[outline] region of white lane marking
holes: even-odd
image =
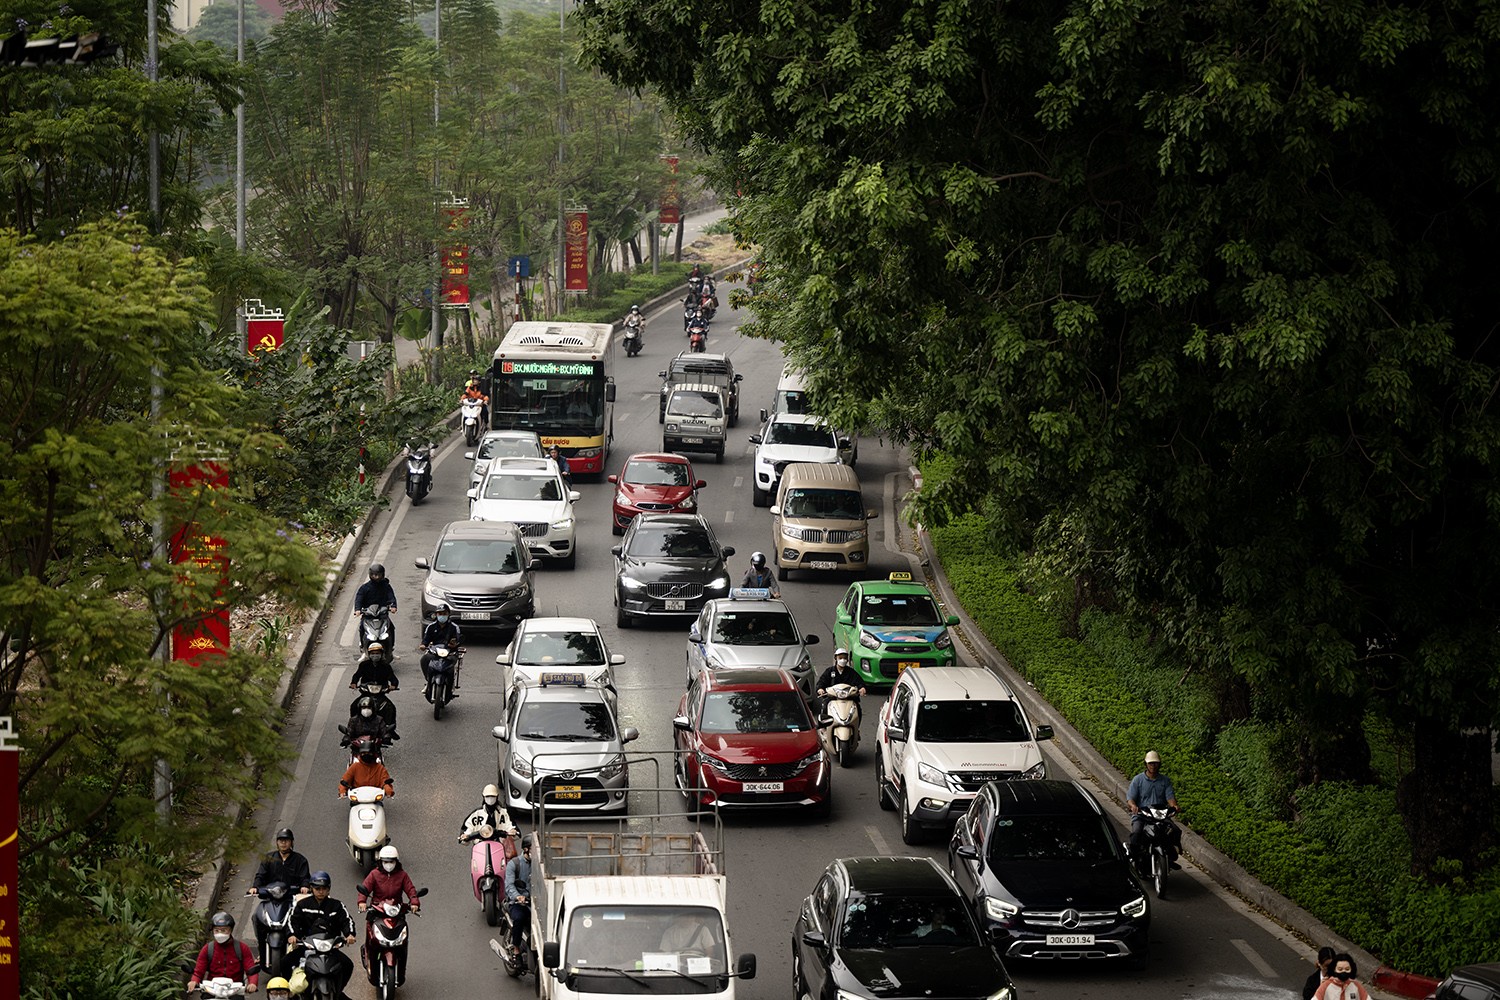
[[[1272,980],[1277,977],[1276,970],[1269,965],[1255,950],[1248,942],[1242,939],[1232,939],[1231,944],[1239,951],[1261,976]]]
[[[733,483],[733,489],[737,490],[743,487],[744,476],[736,476]]]
[[[731,510],[725,512],[725,524],[732,523],[734,519],[734,512]]]
[[[890,855],[890,848],[877,828],[873,825],[867,825],[865,829],[867,836],[875,847],[879,855]]]

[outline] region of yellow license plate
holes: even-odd
[[[919,668],[921,665],[919,661],[898,661],[897,666],[899,672],[909,668]]]
[[[567,800],[580,800],[582,797],[582,790],[580,785],[559,785],[554,788],[552,797],[556,799]]]

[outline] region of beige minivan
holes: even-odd
[[[792,569],[850,571],[864,571],[869,559],[868,521],[878,516],[874,509],[865,509],[858,476],[848,465],[797,463],[786,466],[781,476],[775,504],[771,507],[773,534],[772,550],[779,580],[785,580]]]

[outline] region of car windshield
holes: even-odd
[[[516,733],[519,738],[528,740],[609,742],[615,738],[615,729],[607,706],[601,701],[571,701],[529,701],[521,708],[516,726]]]
[[[1114,859],[1116,855],[1112,847],[1112,840],[1101,819],[1093,815],[1033,815],[1016,818],[999,817],[989,837],[987,851],[990,864],[1017,862],[1079,862],[1096,863]]]
[[[563,498],[561,482],[556,476],[503,474],[490,476],[485,483],[483,495],[485,499],[535,501],[557,501]]]
[[[714,623],[712,641],[728,645],[766,646],[771,645],[794,645],[799,641],[790,614],[780,611],[724,611],[717,616]]]
[[[630,971],[631,976],[649,976],[653,973],[680,973],[692,976],[724,975],[728,970],[726,944],[722,916],[712,907],[684,905],[632,905],[627,908],[607,905],[584,905],[574,910],[569,918],[565,950],[568,964],[576,974],[587,975],[590,967]],[[600,978],[590,977],[587,993],[638,992],[627,977]]]
[[[498,539],[448,539],[440,544],[433,566],[436,572],[459,574],[512,574],[520,572],[521,566],[519,551],[514,541]]]
[[[712,541],[700,527],[679,525],[655,527],[647,522],[638,527],[629,543],[628,555],[639,558],[709,558],[715,555]]]
[[[832,431],[822,425],[805,423],[773,421],[769,426],[765,441],[770,444],[817,447],[832,449],[836,447],[836,442]]]
[[[509,457],[544,457],[539,444],[534,438],[492,438],[481,440],[476,458],[482,460]]]
[[[809,412],[805,392],[798,390],[781,390],[778,396],[778,408],[780,412],[800,414]]]
[[[944,624],[934,599],[925,594],[899,595],[877,594],[865,594],[861,602],[859,619],[862,624],[881,626],[901,626],[935,627]]]
[[[666,412],[670,415],[716,418],[722,416],[721,397],[716,393],[697,391],[677,391],[673,393]]]
[[[514,662],[523,665],[599,665],[605,662],[603,647],[598,635],[588,632],[566,631],[526,631],[523,635]]]
[[[840,946],[852,949],[878,949],[935,946],[947,948],[977,945],[976,933],[965,912],[963,902],[956,898],[933,898],[891,893],[887,894],[852,894],[848,900],[840,932]]]
[[[761,733],[802,732],[811,728],[811,721],[800,693],[793,691],[726,691],[709,693],[706,699],[699,730],[704,733]]]
[[[858,491],[835,489],[814,489],[794,488],[787,491],[782,504],[782,515],[789,518],[854,520],[863,518],[862,496]]]
[[[628,461],[620,482],[642,485],[673,486],[690,486],[688,467],[684,463],[641,460]]]
[[[935,743],[978,743],[1026,741],[1030,739],[1020,708],[1014,701],[965,699],[949,701],[924,701],[916,712],[915,739]]]

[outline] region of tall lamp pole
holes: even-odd
[[[559,0],[560,47],[558,73],[558,129],[559,135],[558,158],[558,182],[559,186],[558,203],[558,265],[556,286],[558,315],[562,313],[566,297],[564,290],[566,270],[566,244],[563,173],[564,151],[564,110],[565,96],[564,69],[566,54],[565,27],[566,0]]]
[[[435,241],[433,257],[433,293],[431,297],[431,323],[429,340],[432,347],[439,346],[441,337],[440,316],[442,289],[442,270],[440,249]],[[439,93],[441,66],[439,58],[435,72],[433,98],[433,114],[435,139],[439,125]],[[441,0],[435,0],[435,47],[439,57],[441,50]],[[434,145],[433,189],[436,202],[440,183],[440,158],[436,141]]]
[[[247,246],[246,219],[245,134],[245,106],[242,91],[236,109],[236,164],[235,173],[236,195],[236,216],[235,239],[236,249],[242,256]],[[237,0],[237,65],[243,70],[245,59],[245,0]],[[237,317],[239,340],[242,344],[247,343],[247,320],[243,306],[237,308]]]

